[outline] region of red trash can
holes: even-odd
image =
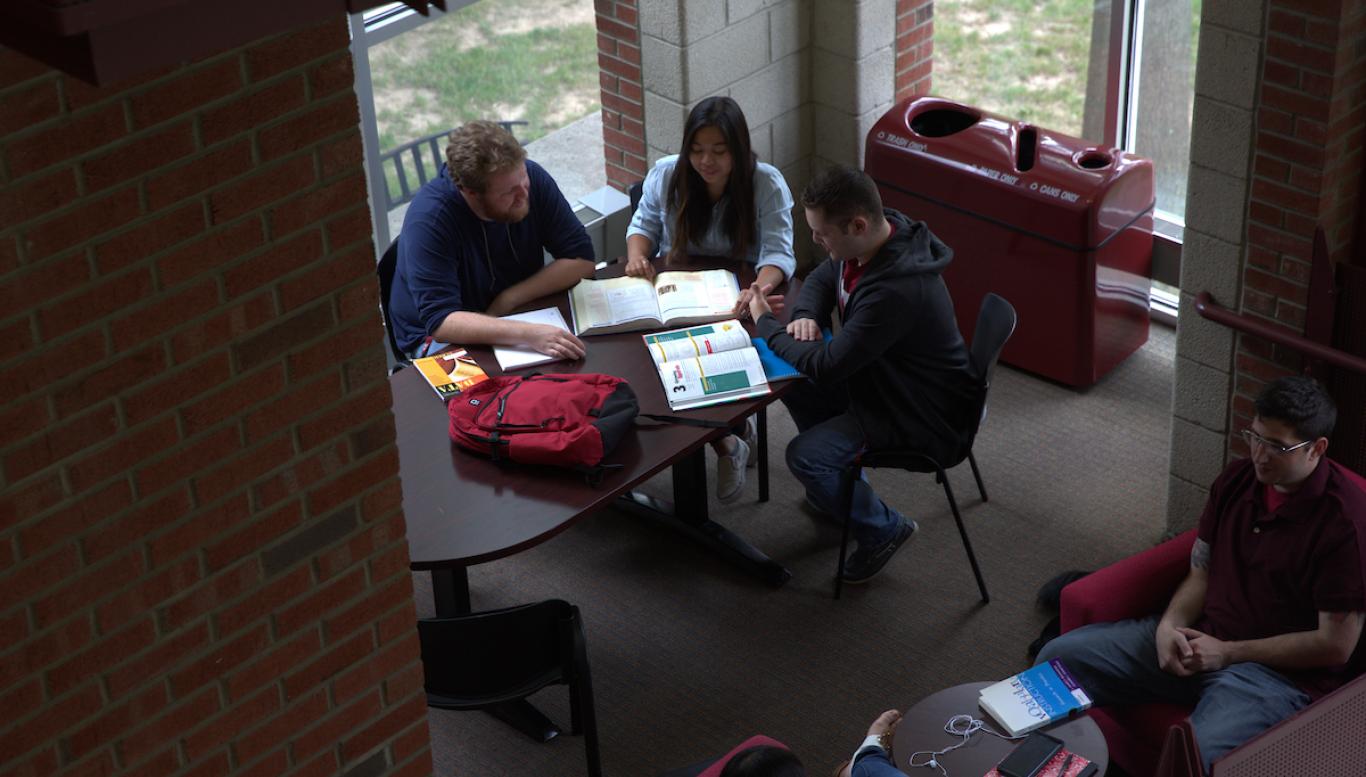
[[[922,96],[898,103],[872,128],[866,140],[865,169],[877,183],[885,204],[926,222],[956,255],[944,276],[954,300],[959,326],[970,343],[981,298],[994,291],[1013,303],[1020,321],[1001,358],[1007,363],[1072,386],[1090,386],[1148,340],[1154,188],[1152,162],[1115,148],[1108,148],[943,99]]]

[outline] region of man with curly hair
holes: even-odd
[[[493,122],[472,121],[451,132],[442,171],[420,189],[407,210],[399,239],[396,270],[390,295],[390,315],[396,340],[408,356],[425,356],[448,343],[526,346],[554,357],[576,359],[584,355],[584,345],[576,336],[552,326],[499,319],[533,299],[571,287],[594,272],[594,251],[590,238],[551,176],[540,165],[526,158],[525,150],[507,130]]]

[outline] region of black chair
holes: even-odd
[[[937,483],[942,484],[984,604],[989,602],[989,595],[948,478],[946,470],[962,462],[964,458],[968,460],[983,502],[989,501],[972,449],[976,433],[986,413],[987,397],[997,361],[1017,322],[1016,312],[1009,302],[995,293],[988,293],[982,301],[970,350],[972,368],[981,388],[980,407],[972,416],[972,428],[964,435],[965,443],[950,461],[939,461],[921,451],[906,449],[868,451],[846,472],[841,484],[841,500],[844,522],[834,593],[836,600],[841,596],[849,537],[854,485],[865,468],[897,468],[912,472],[935,473]]]
[[[447,618],[419,619],[418,624],[428,706],[440,709],[455,710],[488,709],[520,700],[551,684],[569,685],[571,708],[571,733],[585,737],[588,772],[592,777],[601,776],[600,752],[586,647],[578,608],[564,601],[554,599],[526,605]]]
[[[377,263],[376,271],[380,294],[380,306],[387,340],[391,354],[396,364],[391,372],[399,370],[410,361],[408,357],[400,348],[394,335],[390,310],[390,295],[396,268],[398,241],[396,237]]]
[[[643,195],[643,181],[638,181],[628,186],[628,195],[630,203],[630,211],[633,216]]]

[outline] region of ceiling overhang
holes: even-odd
[[[132,78],[155,69],[200,58],[347,13],[355,13],[386,4],[389,0],[6,0],[0,7],[0,43],[92,84],[101,85]],[[426,15],[430,5],[446,10],[446,0],[402,0],[405,4]]]

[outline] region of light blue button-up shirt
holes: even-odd
[[[754,190],[756,221],[756,241],[745,258],[758,268],[769,265],[777,266],[789,280],[795,271],[796,263],[793,247],[792,195],[780,171],[771,165],[759,161],[754,174]],[[672,246],[672,227],[675,214],[665,212],[668,184],[679,156],[673,155],[661,158],[649,172],[643,184],[641,199],[627,231],[627,236],[642,235],[651,240],[660,256],[667,254]],[[733,242],[721,230],[721,209],[725,199],[714,204],[710,225],[701,240],[689,246],[687,253],[695,255],[730,256]]]

